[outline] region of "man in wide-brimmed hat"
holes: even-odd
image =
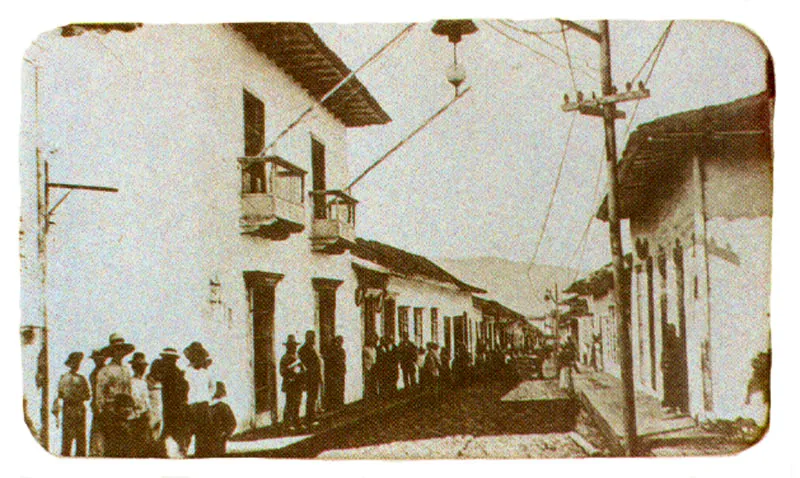
[[[53,405],[52,411],[58,424],[59,413],[62,413],[62,456],[71,456],[72,443],[75,442],[75,456],[86,456],[86,413],[85,402],[90,399],[89,383],[85,377],[78,373],[84,354],[80,352],[71,352],[64,363],[70,370],[61,376],[58,385],[58,394]],[[63,411],[60,405],[63,401]]]
[[[153,361],[148,378],[155,395],[160,392],[161,413],[160,456],[177,457],[184,456],[188,446],[187,399],[189,386],[185,378],[185,372],[176,365],[180,355],[174,347],[165,347],[158,358]]]
[[[143,377],[148,365],[145,354],[141,352],[135,352],[129,361],[133,374],[131,382],[133,410],[129,419],[130,437],[131,441],[130,448],[132,457],[147,457],[151,455],[153,449],[149,427],[151,405],[148,384]]]
[[[286,352],[280,360],[279,366],[282,379],[282,390],[286,396],[286,402],[284,414],[284,426],[291,432],[295,431],[297,424],[304,385],[303,383],[305,372],[304,367],[297,354],[297,349],[300,344],[297,342],[294,334],[290,334],[284,344],[286,348]]]
[[[319,423],[316,418],[316,411],[319,394],[322,383],[321,362],[320,356],[316,349],[316,334],[312,329],[305,332],[305,342],[298,351],[298,355],[306,371],[305,385],[306,395],[306,410],[305,419],[308,426],[317,426]]]
[[[131,396],[131,374],[122,363],[123,358],[134,351],[135,347],[131,344],[127,343],[121,335],[114,333],[109,338],[109,345],[101,349],[101,353],[109,357],[111,361],[98,372],[96,385],[97,411],[104,442],[104,456],[121,457],[128,456],[128,443],[124,440],[127,408],[118,402],[121,396]]]
[[[188,410],[190,429],[190,436],[195,436],[195,456],[201,457],[209,456],[210,450],[210,425],[209,404],[216,389],[216,381],[212,377],[208,368],[211,363],[210,354],[200,342],[193,342],[184,349],[184,356],[189,360],[190,364],[185,373],[186,379],[189,385],[188,398]]]

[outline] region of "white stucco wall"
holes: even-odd
[[[741,264],[737,265],[711,254],[710,259],[712,330],[712,372],[714,379],[714,411],[718,418],[734,419],[741,416],[755,419],[763,424],[766,416],[766,406],[754,397],[749,406],[745,404],[747,385],[752,373],[751,361],[760,352],[765,352],[770,346],[769,300],[770,294],[770,252],[771,220],[767,217],[750,219],[744,218],[732,220],[717,218],[707,221],[709,238],[714,238],[717,244],[726,245],[737,255]]]
[[[117,194],[73,192],[54,217],[48,244],[48,299],[52,382],[64,371],[62,362],[73,349],[87,353],[107,344],[109,333],[119,332],[152,360],[166,345],[181,349],[195,339],[204,343],[214,358],[214,372],[228,384],[229,401],[243,429],[253,425],[252,339],[242,271],[255,270],[285,274],[275,293],[275,358],[280,359],[286,335],[316,328],[312,277],[344,280],[337,293],[337,333],[344,336],[348,360],[346,400],[360,397],[360,317],[351,297],[356,284],[348,253],[337,256],[311,253],[309,239],[311,207],[306,203],[307,230],[280,243],[239,234],[241,176],[237,158],[243,155],[242,88],[258,96],[266,105],[266,137],[268,141],[310,104],[313,99],[235,33],[220,25],[188,26],[145,26],[130,33],[88,33],[65,39],[56,31],[43,34],[29,52],[39,67],[37,79],[25,68],[24,124],[28,125],[38,91],[39,134],[28,134],[36,128],[22,126],[23,231],[35,238],[35,181],[30,178],[37,145],[50,163],[50,181],[119,187]],[[280,142],[275,152],[304,169],[310,170],[311,134],[326,145],[327,183],[330,190],[347,184],[346,128],[320,107]],[[40,295],[35,288],[35,275],[27,274],[22,305],[27,311]],[[209,280],[221,282],[221,304],[209,304]],[[51,444],[61,439],[53,426]],[[52,191],[51,204],[60,198],[59,190]],[[88,375],[92,367],[86,361],[81,372]],[[33,257],[27,257],[22,267],[30,268]],[[312,180],[306,179],[306,199]]]

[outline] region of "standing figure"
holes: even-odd
[[[125,342],[124,338],[115,332],[109,339],[109,344],[100,352],[112,359],[97,373],[97,406],[98,418],[104,441],[104,456],[113,457],[129,457],[129,445],[127,419],[132,411],[131,384],[131,374],[122,363],[123,358],[134,351],[135,347],[131,344]]]
[[[89,455],[94,457],[103,456],[103,451],[104,447],[102,434],[98,420],[97,403],[98,402],[96,385],[97,381],[97,374],[105,365],[107,358],[100,350],[95,349],[90,356],[96,367],[89,373],[89,381],[92,398],[90,403],[90,407],[92,414],[89,443]]]
[[[284,425],[289,432],[294,432],[298,423],[300,406],[302,398],[302,394],[304,386],[303,382],[305,374],[304,367],[297,354],[299,342],[297,342],[294,334],[290,334],[284,344],[286,351],[279,361],[280,374],[282,378],[282,390],[285,394]]]
[[[378,393],[378,368],[376,367],[377,353],[377,337],[372,333],[365,342],[362,354],[362,365],[364,376],[364,398],[369,401],[377,397]]]
[[[434,342],[430,342],[426,345],[428,350],[425,357],[421,375],[421,383],[426,389],[434,391],[437,393],[439,392],[439,381],[441,372],[442,364],[439,354],[439,345]]]
[[[333,410],[339,410],[344,404],[345,379],[346,371],[346,352],[343,346],[344,342],[344,338],[340,335],[335,337],[332,345],[327,352],[325,359],[325,395],[326,409]]]
[[[210,422],[209,405],[216,388],[216,381],[212,379],[209,367],[212,362],[208,352],[200,342],[193,342],[182,351],[190,364],[185,374],[189,387],[187,398],[189,422],[189,437],[194,436],[195,444],[195,456],[200,457],[208,456],[209,450],[209,428]]]
[[[71,352],[64,363],[70,370],[61,376],[58,385],[58,394],[53,404],[52,411],[58,425],[59,413],[62,412],[62,456],[71,456],[72,443],[75,442],[75,456],[86,456],[86,411],[85,402],[91,398],[88,381],[84,376],[78,373],[84,353],[78,352]],[[63,409],[59,406],[63,401]]]
[[[208,456],[213,457],[223,457],[226,452],[226,445],[228,440],[235,430],[237,425],[235,417],[229,405],[224,401],[227,396],[226,385],[222,382],[216,382],[216,390],[210,404],[209,411],[211,422]]]
[[[150,380],[155,383],[160,383],[161,389],[162,419],[162,430],[160,438],[159,451],[162,456],[173,458],[184,457],[188,446],[187,402],[189,385],[185,378],[185,373],[176,365],[180,356],[174,347],[166,347],[160,354],[160,358],[155,360],[151,365]]]
[[[661,366],[663,375],[664,393],[664,399],[661,406],[666,414],[674,414],[680,411],[679,395],[680,391],[679,376],[679,367],[677,356],[679,351],[678,346],[677,328],[674,324],[669,323],[664,330],[663,335],[663,344]]]
[[[573,342],[568,339],[561,345],[557,359],[559,374],[559,389],[570,391],[573,389],[572,372],[575,365],[576,351]]]
[[[316,411],[320,388],[322,383],[321,366],[321,361],[315,347],[316,338],[314,331],[308,330],[305,334],[305,342],[298,351],[298,355],[306,373],[305,381],[306,393],[306,410],[305,419],[308,426],[317,426],[319,423],[316,418]]]
[[[391,370],[393,368],[397,369],[397,365],[394,361],[394,355],[390,340],[386,335],[380,338],[376,354],[376,362],[375,367],[378,379],[379,396],[384,399],[389,397],[396,388],[396,371]],[[394,379],[395,383],[391,383]]]
[[[441,361],[440,378],[440,387],[449,387],[451,380],[451,355],[450,348],[446,346],[442,348],[440,357]]]
[[[154,448],[150,428],[150,415],[151,409],[148,382],[143,378],[148,365],[144,352],[135,352],[129,363],[133,372],[133,376],[131,380],[131,385],[133,404],[133,412],[129,420],[131,457],[152,457]]]
[[[400,368],[402,372],[403,384],[404,388],[409,390],[416,385],[417,361],[417,346],[411,342],[407,334],[404,334],[398,347],[397,352],[399,358]]]

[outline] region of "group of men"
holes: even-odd
[[[143,352],[134,352],[135,346],[126,342],[123,337],[115,333],[110,336],[108,345],[92,352],[90,357],[96,366],[87,379],[79,373],[83,352],[71,352],[65,364],[70,370],[61,376],[53,409],[56,420],[62,416],[62,455],[69,457],[75,444],[74,456],[86,456],[86,401],[91,401],[92,418],[88,451],[90,456],[125,457],[185,457],[194,438],[194,457],[224,456],[226,442],[236,428],[236,421],[230,408],[224,401],[227,394],[225,384],[213,379],[209,368],[212,363],[210,355],[200,342],[193,342],[183,351],[190,364],[185,371],[177,366],[180,356],[175,348],[166,347],[150,365]],[[132,353],[132,357],[128,362],[130,369],[124,365],[123,359]],[[151,370],[145,377],[149,365]]]
[[[323,387],[323,359],[324,361],[324,394],[322,402],[323,408],[328,411],[340,409],[344,404],[346,364],[346,353],[343,346],[344,341],[342,336],[336,336],[328,346],[324,348],[322,358],[316,351],[316,333],[310,329],[305,335],[305,342],[301,345],[293,334],[288,335],[287,340],[284,344],[286,351],[279,363],[280,374],[282,378],[282,387],[286,400],[283,423],[289,433],[302,428],[318,427],[317,409],[320,392]],[[300,423],[299,416],[304,393],[306,395],[305,402],[306,406],[305,423]]]

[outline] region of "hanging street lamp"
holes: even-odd
[[[446,71],[446,79],[454,86],[456,96],[458,96],[459,88],[466,78],[466,71],[463,66],[458,64],[457,49],[457,45],[461,40],[462,36],[475,33],[478,29],[473,20],[437,20],[431,30],[434,34],[447,37],[449,42],[453,44],[453,63]]]

